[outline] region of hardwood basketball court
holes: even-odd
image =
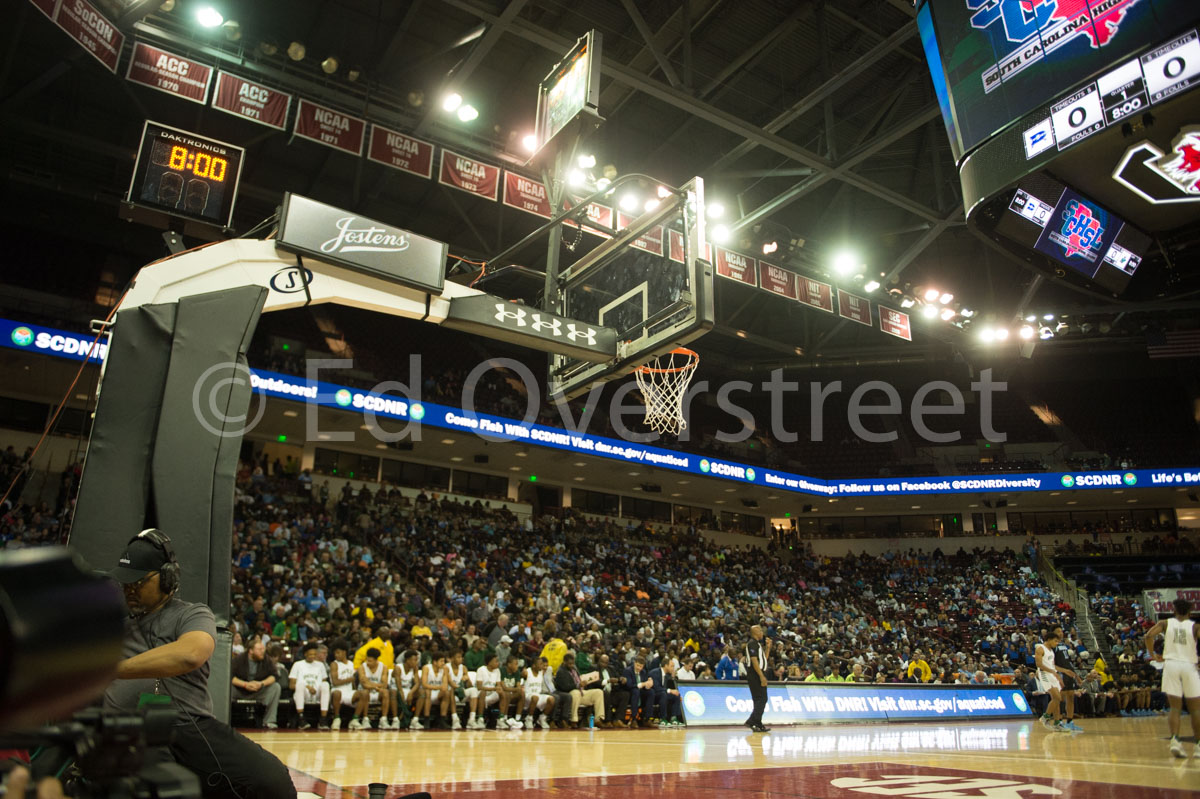
[[[438,795],[467,792],[482,797],[618,797],[628,799],[662,795],[702,796],[713,793],[762,797],[833,797],[902,796],[917,799],[1013,798],[1047,796],[1096,798],[1200,796],[1200,759],[1174,760],[1167,751],[1166,717],[1085,720],[1083,734],[1052,733],[1031,719],[987,723],[834,725],[815,727],[779,727],[762,736],[739,728],[689,728],[636,731],[369,731],[252,733],[250,737],[277,755],[291,770],[301,797],[367,797],[369,782],[387,783],[389,799],[420,790]]]

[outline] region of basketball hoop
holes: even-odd
[[[688,426],[683,414],[683,398],[699,361],[699,355],[690,349],[679,347],[635,369],[635,377],[646,404],[645,423],[658,433],[676,435]]]

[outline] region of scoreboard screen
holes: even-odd
[[[146,120],[127,199],[131,203],[224,228],[229,227],[239,182],[244,153],[244,148]]]
[[[1049,257],[1059,264],[1070,268],[1092,283],[1115,294],[1122,292],[1136,272],[1151,242],[1150,237],[1098,203],[1043,174],[1034,174],[1021,181],[995,227],[996,232]]]
[[[1144,77],[1136,56],[1200,20],[1200,3],[1196,0],[926,0],[918,12],[918,26],[956,161],[1014,121],[1120,64],[1125,71],[1105,76],[1104,86],[1084,86],[1096,97],[1072,97],[1059,110],[1063,118],[1053,121],[1061,150],[1067,138],[1080,139],[1164,98],[1143,97],[1154,77]],[[1172,71],[1200,69],[1200,64],[1190,64],[1191,48],[1176,53],[1167,68]],[[1034,144],[1054,140],[1033,130]],[[1171,74],[1166,77],[1179,84],[1181,75]],[[1090,117],[1090,105],[1096,105],[1096,119]]]

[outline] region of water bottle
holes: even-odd
[[[594,721],[595,717],[594,714],[589,714],[588,721],[588,726],[589,730],[594,730]]]

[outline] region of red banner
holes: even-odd
[[[880,328],[883,332],[903,339],[910,342],[912,339],[909,315],[887,307],[878,306]]]
[[[759,284],[762,289],[794,300],[798,299],[798,274],[759,260]]]
[[[32,0],[33,5],[50,19],[53,20],[58,8],[59,0]]]
[[[294,135],[361,157],[364,142],[366,125],[365,121],[316,104],[302,98],[299,102],[294,128]]]
[[[757,286],[756,260],[747,256],[718,247],[714,249],[716,257],[715,264],[715,270],[718,275],[739,281],[751,286]]]
[[[212,107],[230,114],[280,130],[284,130],[292,96],[222,71],[218,71],[216,83],[211,102]]]
[[[547,193],[543,183],[506,170],[503,197],[503,204],[549,219],[553,216]]]
[[[151,46],[142,42],[136,42],[126,75],[127,79],[196,103],[205,104],[213,72],[212,67]]]
[[[64,31],[73,38],[115,75],[125,37],[94,5],[86,0],[61,0],[53,21]]]
[[[870,302],[867,298],[852,294],[838,288],[838,308],[840,316],[867,326],[872,326],[872,318]]]
[[[368,149],[368,159],[427,179],[432,177],[432,164],[435,145],[373,124]]]
[[[443,148],[439,178],[440,183],[496,202],[499,189],[500,168],[459,155]]]
[[[834,312],[832,289],[831,285],[806,277],[799,277],[798,282],[798,300],[803,303],[830,313]]]
[[[633,241],[629,246],[657,255],[663,255],[664,249],[663,234],[665,229],[660,225],[652,228]],[[631,225],[634,219],[619,211],[617,211],[617,230],[623,230]]]
[[[669,256],[671,260],[681,263],[685,263],[685,243],[684,238],[681,232],[672,229],[668,231],[669,247]]]

